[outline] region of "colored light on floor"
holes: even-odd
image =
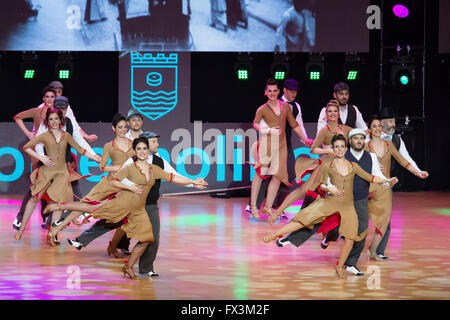
[[[179,226],[188,227],[197,227],[206,226],[218,223],[223,223],[223,217],[218,216],[214,214],[215,215],[193,215],[179,216],[175,218],[171,219],[171,224],[174,223]]]
[[[0,199],[0,205],[11,206],[20,206],[22,204],[22,200],[5,199]]]
[[[439,209],[435,209],[435,212],[439,214],[448,215],[450,216],[450,208],[437,208]]]
[[[293,205],[289,207],[284,210],[287,213],[292,213],[296,214],[300,211],[301,207],[301,205]]]
[[[409,15],[409,11],[407,7],[403,5],[398,4],[393,6],[393,11],[396,16],[400,18],[405,18]]]
[[[248,270],[247,263],[243,261],[238,261],[236,265],[236,272],[235,276],[234,289],[233,291],[234,295],[234,299],[239,300],[247,300],[248,298],[248,289],[247,291],[248,284],[247,280],[249,275],[248,274]]]

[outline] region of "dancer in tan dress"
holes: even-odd
[[[113,119],[112,124],[112,128],[116,135],[115,139],[105,144],[103,150],[102,159],[100,165],[100,170],[108,173],[99,183],[95,185],[87,195],[82,200],[86,202],[93,201],[102,201],[120,190],[111,185],[111,179],[116,176],[125,162],[134,155],[134,151],[132,147],[132,142],[126,137],[127,131],[127,123],[125,117],[120,114],[116,114]],[[109,159],[111,159],[111,164],[107,165]]]
[[[37,107],[28,109],[17,114],[13,118],[19,127],[30,140],[34,138],[41,124],[44,120],[48,109],[53,107],[53,102],[56,96],[56,92],[50,87],[45,87],[42,92],[43,94],[43,103]],[[33,130],[30,132],[27,128],[24,123],[23,119],[33,119]],[[37,167],[38,159],[34,157],[29,157],[31,158],[32,168],[33,170]]]
[[[267,79],[265,93],[269,100],[257,110],[253,123],[253,127],[263,135],[259,140],[256,145],[255,163],[254,167],[257,174],[253,178],[251,190],[251,212],[254,218],[259,218],[259,213],[256,204],[257,198],[261,185],[262,179],[270,175],[272,176],[271,182],[269,183],[266,201],[262,211],[270,216],[273,214],[272,207],[278,189],[281,182],[289,186],[287,167],[287,147],[285,131],[286,120],[304,143],[306,144],[308,140],[295,119],[291,109],[286,102],[278,100],[278,96],[280,91],[277,82],[273,79]],[[269,128],[260,128],[259,124],[262,119]]]
[[[339,115],[339,109],[338,104],[335,100],[331,100],[326,107],[327,120],[328,124],[323,128],[319,132],[311,146],[311,153],[321,155],[320,159],[307,158],[299,156],[296,160],[295,169],[297,181],[301,181],[304,176],[310,173],[310,177],[303,183],[301,187],[296,189],[288,195],[280,206],[269,219],[269,223],[273,224],[286,208],[296,201],[304,197],[307,192],[316,190],[321,181],[321,164],[327,164],[334,159],[334,152],[331,143],[333,137],[337,134],[342,134],[347,142],[348,140],[348,135],[352,128],[338,123]]]
[[[368,205],[369,217],[376,230],[370,248],[367,252],[368,257],[377,260],[382,260],[375,252],[388,226],[391,217],[392,207],[392,190],[381,187],[372,183],[369,192],[369,200]],[[398,151],[391,141],[381,139],[381,135],[383,131],[383,126],[380,119],[374,117],[369,124],[371,139],[365,146],[366,151],[376,154],[379,162],[384,169],[384,175],[389,178],[390,176],[391,159],[392,157],[402,166],[421,179],[427,178],[429,174],[425,171],[420,171],[413,167]]]
[[[23,148],[25,152],[41,161],[45,165],[34,170],[31,174],[31,193],[32,197],[27,203],[22,224],[15,236],[16,240],[20,240],[29,219],[38,201],[45,195],[48,201],[53,202],[73,201],[73,195],[72,188],[70,184],[70,175],[67,167],[66,158],[66,148],[70,145],[80,153],[95,161],[96,155],[89,154],[74,141],[71,135],[60,128],[62,124],[63,115],[61,110],[57,109],[48,109],[44,123],[49,129],[46,133],[40,135],[28,142]],[[40,156],[32,147],[39,143],[44,143],[47,156]],[[57,221],[61,216],[61,211],[57,211],[52,217],[52,222]]]
[[[126,219],[121,228],[127,235],[128,238],[133,238],[139,241],[133,249],[127,264],[124,265],[122,270],[124,275],[128,275],[133,279],[137,278],[133,270],[134,265],[146,248],[149,242],[154,241],[152,227],[148,215],[145,210],[145,203],[147,196],[154,184],[156,179],[163,179],[167,181],[182,185],[192,184],[201,189],[205,188],[206,182],[188,179],[183,177],[167,173],[157,166],[147,163],[147,159],[149,154],[149,144],[147,138],[136,138],[133,142],[133,148],[136,154],[135,163],[123,167],[115,177],[111,181],[112,185],[117,188],[122,189],[115,198],[107,200],[95,205],[83,202],[73,202],[62,204],[57,204],[49,205],[45,210],[46,213],[56,210],[74,210],[59,226],[50,230],[49,234],[54,234],[58,232],[74,219],[82,212],[90,212],[95,219],[105,219],[107,222],[116,223]],[[126,185],[119,182],[126,178],[135,183],[134,185]]]
[[[312,226],[317,223],[324,221],[326,217],[338,212],[341,216],[339,232],[345,238],[343,246],[336,271],[339,276],[344,276],[344,271],[343,266],[353,245],[353,241],[359,241],[365,234],[358,235],[358,218],[354,207],[353,190],[354,175],[356,174],[368,182],[372,182],[380,184],[386,182],[390,182],[392,179],[384,179],[371,175],[362,169],[360,166],[345,159],[345,154],[347,150],[347,142],[343,135],[339,134],[332,138],[332,146],[336,158],[328,164],[322,166],[321,188],[330,194],[326,199],[319,199],[306,208],[302,210],[287,224],[274,233],[269,234],[264,237],[264,242],[269,242],[278,238],[278,236],[298,230],[302,228]],[[329,177],[333,187],[327,187]]]

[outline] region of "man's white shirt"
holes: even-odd
[[[400,145],[399,152],[413,167],[419,171],[421,171],[418,167],[416,163],[411,157],[408,152],[405,144],[401,137],[402,136],[399,136],[400,140]],[[387,140],[392,142],[392,134],[389,134],[385,132],[382,132],[381,137],[382,139]]]
[[[128,130],[128,131],[125,136],[127,136],[125,137],[132,141],[135,139],[131,134],[131,130]],[[139,135],[144,132],[142,130],[141,131],[140,129]]]
[[[364,131],[368,130],[367,126],[364,120],[363,119],[362,115],[358,108],[355,105],[356,116],[356,120],[355,124],[356,128],[362,129]],[[320,113],[317,126],[317,133],[323,128],[327,125],[326,107],[323,107]],[[339,110],[339,118],[341,119],[342,123],[345,123],[347,119],[349,106],[347,103],[345,110],[342,111],[340,107]]]

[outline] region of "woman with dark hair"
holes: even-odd
[[[69,178],[69,173],[66,162],[66,149],[69,145],[76,149],[79,154],[82,154],[95,161],[95,155],[88,153],[75,142],[70,134],[60,129],[65,124],[61,109],[48,109],[45,118],[43,122],[49,131],[38,136],[25,144],[23,148],[25,152],[41,161],[45,165],[34,170],[30,175],[31,183],[31,192],[32,198],[27,202],[21,227],[16,233],[15,238],[20,240],[29,219],[38,201],[44,196],[50,202],[61,202],[73,200],[73,193]],[[39,155],[33,148],[37,143],[43,143],[46,151],[46,156]],[[61,210],[52,215],[52,222],[57,221],[61,216]],[[53,239],[49,242],[54,245]]]
[[[125,162],[134,155],[134,151],[132,147],[132,142],[126,137],[127,129],[127,122],[124,116],[118,113],[113,117],[112,124],[112,129],[116,136],[113,140],[104,145],[102,157],[100,165],[100,170],[108,173],[99,183],[95,185],[87,195],[83,197],[83,201],[95,203],[104,200],[118,192],[120,190],[112,186],[111,180],[119,171]],[[112,254],[116,257],[120,257],[119,253],[109,245],[107,249],[108,254]],[[81,224],[87,223],[91,215],[86,213],[82,217]],[[111,160],[111,164],[107,165],[109,160]]]
[[[368,257],[377,260],[382,260],[375,252],[389,224],[392,210],[392,190],[384,188],[372,184],[369,192],[370,196],[368,205],[369,217],[376,230],[370,247],[367,253]],[[389,178],[390,176],[391,159],[392,157],[402,166],[421,179],[427,178],[429,174],[425,171],[419,171],[408,162],[399,152],[392,142],[387,140],[381,139],[381,135],[383,131],[383,126],[380,119],[375,116],[369,123],[369,128],[371,140],[365,146],[365,150],[377,155],[379,163],[383,166],[385,170],[384,175]]]
[[[288,195],[288,196],[270,218],[269,223],[274,223],[275,221],[282,212],[293,203],[307,194],[309,190],[312,191],[316,190],[320,183],[321,170],[321,163],[328,163],[334,159],[334,152],[330,142],[336,134],[341,134],[348,142],[348,135],[352,128],[338,123],[339,115],[339,107],[335,100],[331,100],[327,105],[326,109],[327,121],[327,125],[319,131],[311,147],[311,153],[321,155],[320,159],[300,157],[296,159],[295,169],[297,181],[301,181],[304,176],[310,173],[310,177],[305,181],[301,187],[296,189]]]
[[[113,117],[112,124],[112,129],[115,134],[115,138],[104,145],[102,157],[100,165],[100,171],[109,173],[95,186],[91,190],[83,199],[85,201],[100,201],[105,199],[119,191],[118,189],[113,187],[110,182],[112,178],[116,175],[121,168],[123,164],[127,160],[134,155],[134,151],[132,147],[132,142],[126,137],[127,129],[127,123],[125,117],[119,113]],[[88,219],[88,215],[82,222],[82,224]],[[112,162],[108,165],[109,159]]]
[[[328,164],[324,164],[320,187],[330,195],[327,198],[319,199],[301,211],[287,224],[274,233],[267,234],[263,239],[266,243],[278,238],[278,236],[298,230],[302,228],[312,226],[325,220],[325,218],[337,212],[341,216],[339,232],[345,238],[336,270],[339,277],[345,277],[343,266],[353,245],[353,241],[359,241],[358,230],[358,218],[354,206],[353,191],[354,175],[356,174],[367,181],[381,184],[390,180],[380,178],[372,175],[363,170],[360,166],[345,159],[345,154],[347,150],[347,141],[343,135],[339,134],[333,137],[331,143],[336,158]],[[333,186],[328,188],[328,177]]]
[[[278,97],[280,91],[277,82],[271,78],[266,81],[265,94],[269,100],[266,103],[257,109],[253,123],[253,127],[260,132],[261,137],[252,147],[252,152],[255,163],[254,167],[257,174],[253,178],[251,189],[251,213],[255,218],[259,218],[259,213],[256,205],[258,193],[261,186],[262,179],[272,176],[271,180],[268,187],[266,201],[262,211],[270,216],[273,214],[272,207],[274,201],[281,182],[289,186],[287,167],[287,146],[285,130],[286,120],[303,142],[307,144],[308,139],[302,131],[294,117],[291,109],[286,102],[279,100]],[[259,123],[263,119],[269,128],[261,127]]]
[[[53,235],[57,233],[82,212],[90,212],[95,219],[104,219],[108,222],[115,223],[125,220],[121,228],[126,234],[128,238],[133,238],[139,241],[135,246],[127,263],[122,268],[123,274],[135,280],[136,276],[133,270],[133,266],[145,250],[149,242],[153,242],[154,238],[151,223],[145,209],[145,204],[147,196],[158,178],[181,185],[195,184],[200,190],[205,188],[203,182],[196,181],[165,172],[160,167],[148,163],[147,160],[149,153],[149,143],[147,138],[140,137],[133,140],[132,147],[136,154],[133,163],[122,168],[111,180],[111,184],[121,190],[114,198],[106,200],[97,204],[92,204],[84,202],[74,202],[49,205],[44,212],[50,212],[56,210],[74,210],[61,224],[56,227],[51,229],[49,233]],[[132,185],[126,185],[120,182],[126,178],[135,183]]]

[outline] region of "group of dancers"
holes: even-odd
[[[257,109],[253,125],[260,133],[260,138],[252,148],[256,174],[252,182],[250,204],[250,213],[255,219],[260,217],[257,202],[263,180],[270,180],[268,185],[265,204],[261,211],[268,216],[269,223],[273,224],[283,211],[295,201],[305,197],[300,211],[289,222],[279,229],[266,235],[263,240],[267,243],[276,240],[278,246],[282,247],[291,243],[299,246],[316,232],[327,233],[320,246],[325,249],[330,241],[336,241],[339,235],[345,239],[335,271],[339,277],[345,277],[347,272],[357,275],[364,275],[356,266],[358,260],[364,248],[370,219],[376,230],[372,243],[367,253],[368,257],[377,260],[388,259],[384,254],[390,228],[390,220],[392,208],[392,186],[398,182],[397,177],[391,177],[391,158],[418,177],[424,179],[428,177],[428,173],[419,169],[408,153],[401,138],[395,134],[395,117],[391,108],[383,108],[366,125],[358,108],[348,103],[350,89],[346,83],[337,83],[334,87],[333,98],[321,112],[318,123],[318,134],[313,142],[307,137],[301,121],[296,121],[293,111],[301,115],[299,104],[294,102],[298,89],[298,82],[293,79],[285,80],[283,99],[278,99],[280,90],[275,79],[269,79],[266,83],[265,93],[268,101]],[[286,135],[290,136],[288,126],[296,132],[305,145],[310,146],[310,153],[320,155],[320,160],[300,156],[294,161],[288,161],[288,154],[293,152],[287,146]],[[296,179],[302,185],[290,193],[276,210],[272,209],[281,181],[286,185],[292,185],[288,174],[289,168],[294,168]]]
[[[90,229],[85,231],[88,237],[84,237],[84,241],[77,238],[74,240],[68,239],[70,244],[79,250],[95,238],[110,230],[117,229],[107,249],[108,254],[121,257],[116,248],[120,242],[132,238],[138,241],[132,250],[130,256],[122,269],[124,275],[133,279],[137,278],[133,268],[139,259],[139,276],[158,276],[152,268],[159,242],[159,211],[157,204],[161,179],[171,183],[204,189],[208,184],[201,178],[193,180],[180,175],[157,153],[159,135],[149,131],[142,132],[143,116],[131,109],[126,117],[117,113],[112,120],[112,129],[115,134],[114,140],[105,144],[102,156],[96,155],[81,135],[82,131],[74,119],[68,116],[69,102],[67,97],[62,96],[62,84],[54,81],[43,91],[44,103],[37,107],[20,113],[14,117],[19,126],[31,140],[23,146],[24,151],[37,161],[33,161],[34,168],[30,176],[30,196],[23,199],[26,203],[23,217],[19,214],[12,226],[19,230],[15,234],[16,241],[21,239],[29,219],[39,200],[45,198],[49,203],[42,212],[43,216],[51,214],[51,223],[47,237],[48,244],[53,247],[59,244],[57,234],[71,222],[81,217],[77,224],[83,224],[91,217],[99,220]],[[84,178],[68,169],[70,145],[79,153],[99,163],[101,171],[108,173],[88,194],[76,202],[73,201],[74,195],[71,182]],[[34,122],[33,132],[28,131],[22,120],[27,118],[32,118]],[[41,153],[37,150],[40,143],[45,149],[45,153]],[[60,88],[58,96],[55,86]],[[153,229],[156,224],[158,230]]]
[[[304,197],[302,208],[290,222],[263,237],[264,242],[275,241],[280,248],[290,243],[299,246],[316,232],[327,234],[321,244],[324,249],[340,235],[345,239],[336,269],[338,276],[344,277],[347,272],[362,275],[356,265],[365,243],[369,218],[377,230],[367,255],[377,260],[388,258],[384,254],[389,233],[392,204],[392,192],[390,188],[399,181],[391,175],[391,156],[415,175],[423,179],[429,174],[420,170],[410,157],[400,137],[395,135],[395,117],[389,109],[383,109],[366,125],[357,107],[348,104],[350,87],[344,83],[337,83],[334,88],[333,98],[321,112],[318,124],[319,129],[315,140],[309,139],[303,126],[300,105],[294,101],[298,92],[298,81],[288,78],[284,84],[284,95],[279,99],[280,90],[277,81],[268,79],[265,90],[268,101],[257,110],[253,125],[261,136],[252,149],[257,174],[253,177],[249,212],[255,218],[259,218],[258,198],[266,198],[261,211],[269,216],[269,223],[273,224],[288,206]],[[153,267],[158,248],[160,223],[158,203],[161,180],[204,190],[208,183],[200,177],[194,180],[181,176],[158,153],[158,134],[142,130],[144,118],[132,108],[125,117],[117,113],[112,120],[113,139],[104,145],[102,156],[95,154],[88,142],[96,141],[97,135],[89,135],[79,127],[67,97],[62,96],[63,86],[59,81],[53,81],[43,91],[43,104],[18,114],[13,118],[29,140],[23,148],[31,157],[33,171],[30,176],[30,189],[13,224],[16,230],[15,239],[21,239],[30,217],[38,202],[45,199],[48,203],[41,213],[48,222],[42,226],[48,230],[47,241],[51,247],[59,245],[58,233],[71,222],[80,226],[92,218],[99,220],[75,239],[68,239],[69,244],[80,251],[92,241],[111,230],[116,230],[106,252],[120,258],[119,248],[126,252],[131,238],[138,240],[122,270],[124,275],[134,279],[140,276],[158,276]],[[107,174],[84,197],[79,194],[75,184],[83,177],[76,172],[75,158],[69,146],[98,163],[101,171]],[[291,128],[319,159],[300,157],[294,160],[291,142]],[[279,206],[275,204],[280,185],[292,186],[293,174],[301,185],[290,193]],[[33,118],[33,132],[27,129],[22,120]],[[139,272],[136,276],[133,267],[139,259]]]

